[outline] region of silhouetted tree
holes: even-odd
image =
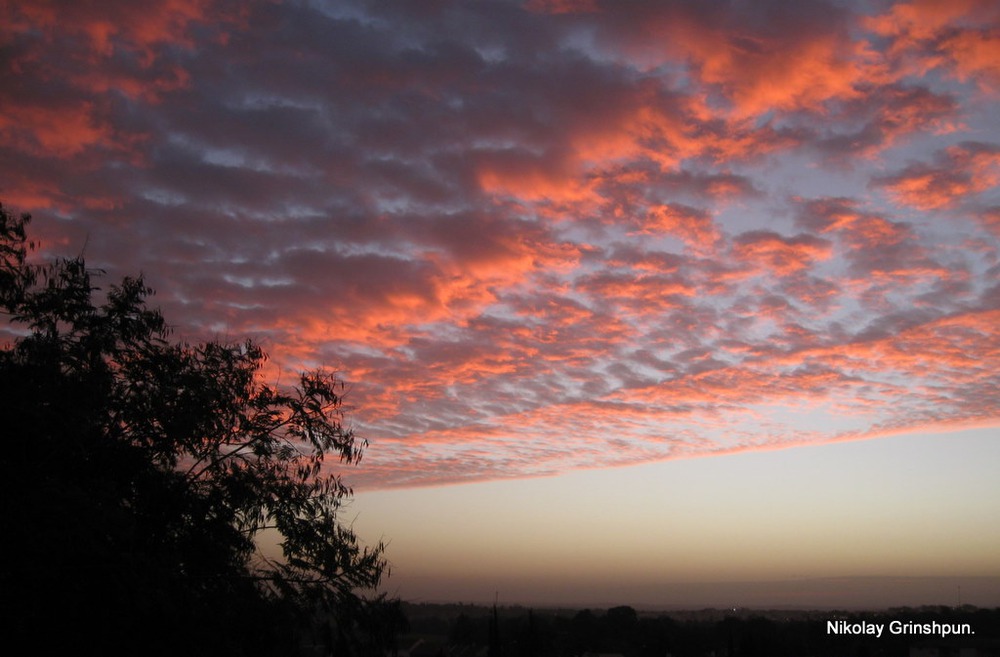
[[[3,441],[0,457],[0,516],[6,525],[0,578],[1,614],[10,635],[26,640],[36,654],[89,647],[106,654],[287,654],[313,636],[327,634],[326,643],[365,653],[377,643],[379,619],[399,620],[360,593],[376,586],[386,569],[382,544],[366,549],[336,515],[352,490],[324,466],[331,455],[350,465],[360,460],[365,443],[343,424],[342,383],[321,371],[303,375],[294,391],[263,385],[258,374],[266,355],[253,343],[174,344],[168,340],[169,329],[159,311],[145,305],[151,291],[140,278],[127,278],[103,291],[91,282],[98,275],[80,257],[37,266],[28,264],[27,215],[15,216],[0,205],[0,312],[8,317],[0,359]],[[255,539],[266,528],[280,533],[281,558],[270,558],[257,551]]]

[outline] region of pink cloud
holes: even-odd
[[[0,73],[0,198],[34,214],[46,257],[79,253],[114,277],[142,271],[185,340],[254,336],[271,352],[273,381],[306,366],[337,368],[351,385],[352,418],[374,445],[358,476],[369,486],[403,486],[547,474],[573,469],[884,434],[905,427],[997,420],[996,370],[997,147],[984,138],[996,129],[989,82],[996,17],[984,3],[896,3],[866,20],[860,4],[548,2],[342,5],[341,13],[303,4],[253,3],[234,13],[215,3],[173,1],[151,4],[3,3],[5,64]]]
[[[752,231],[739,236],[734,240],[733,253],[736,259],[753,267],[778,276],[786,276],[809,268],[816,262],[829,258],[832,251],[828,242],[809,235],[800,235],[789,238],[767,231]]]
[[[642,225],[640,233],[653,234],[661,233],[676,236],[682,240],[690,247],[696,250],[710,249],[720,237],[720,233],[716,228],[711,218],[707,213],[687,206],[676,204],[666,204],[652,207]]]
[[[674,3],[669,5],[634,5],[619,9],[610,4],[602,5],[604,21],[601,29],[610,45],[644,62],[651,68],[668,61],[689,60],[698,81],[711,89],[719,91],[730,101],[734,117],[747,117],[773,110],[820,109],[829,99],[847,99],[859,96],[858,86],[885,79],[886,73],[877,56],[865,42],[850,37],[850,15],[822,2],[794,9],[769,5],[726,12],[717,6],[695,3]]]
[[[1000,148],[993,144],[966,142],[949,148],[936,154],[933,163],[919,163],[908,166],[897,174],[876,178],[873,183],[883,188],[898,203],[929,211],[951,207],[968,200],[976,195],[996,186],[1000,180]]]
[[[960,0],[952,3],[939,0],[917,0],[910,2],[898,2],[892,5],[886,13],[867,19],[866,26],[881,36],[893,39],[889,54],[905,74],[921,75],[935,68],[942,67],[960,79],[975,78],[984,84],[994,88],[1000,76],[996,56],[1000,42],[996,28],[1000,13],[995,3],[985,0]]]

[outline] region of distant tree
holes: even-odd
[[[598,652],[605,650],[607,645],[600,621],[596,615],[589,609],[583,609],[575,614],[572,619],[570,629],[572,637],[572,643],[571,648],[574,653],[578,654],[589,651]]]
[[[151,291],[140,278],[127,278],[103,291],[92,283],[101,272],[88,269],[81,257],[39,266],[28,264],[27,215],[16,216],[0,206],[0,312],[8,317],[0,357],[0,428],[0,519],[5,524],[0,582],[1,614],[8,638],[20,636],[36,654],[89,647],[99,654],[287,654],[315,642],[344,653],[370,654],[390,639],[384,628],[373,627],[382,617],[398,624],[381,599],[363,596],[378,584],[386,569],[382,544],[364,548],[350,528],[338,521],[338,511],[352,492],[326,465],[331,456],[348,465],[358,461],[366,444],[344,425],[341,382],[322,371],[302,375],[294,391],[262,384],[259,373],[266,356],[254,342],[189,344],[171,343],[164,317],[145,303]],[[281,558],[269,558],[258,551],[255,540],[267,528],[280,534]]]
[[[449,634],[449,639],[452,644],[463,646],[473,645],[485,642],[485,637],[481,636],[477,623],[471,619],[464,613],[460,613],[454,621]]]

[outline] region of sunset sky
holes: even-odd
[[[142,272],[179,340],[256,338],[270,355],[269,382],[290,383],[299,369],[332,368],[347,382],[351,421],[371,445],[360,466],[344,474],[359,495],[344,515],[368,541],[386,539],[394,573],[385,589],[406,599],[598,604],[733,605],[1000,604],[1000,150],[1000,4],[993,0],[729,1],[494,0],[468,1],[0,0],[0,202],[33,215],[39,258],[82,254],[112,280]]]

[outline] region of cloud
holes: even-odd
[[[961,80],[972,78],[993,89],[1000,78],[996,55],[1000,50],[1000,34],[995,27],[1000,14],[997,5],[987,0],[962,0],[955,2],[943,2],[939,0],[917,0],[912,2],[896,2],[884,13],[866,20],[865,25],[879,35],[890,39],[891,43],[888,54],[895,65],[907,74],[922,75],[936,68],[941,68]]]
[[[895,174],[873,178],[873,185],[884,188],[896,202],[927,211],[937,210],[955,206],[997,185],[1000,180],[1000,146],[991,143],[973,142],[964,142],[936,153],[932,162],[912,164]]]
[[[826,127],[813,126],[814,136],[812,140],[817,149],[836,160],[859,156],[874,157],[908,137],[924,133],[945,134],[956,131],[959,125],[958,104],[952,94],[935,92],[926,87],[893,83],[865,89],[860,97],[848,100],[842,107],[843,120]]]
[[[857,86],[862,82],[869,83],[883,74],[877,59],[864,42],[851,39],[849,13],[829,3],[814,3],[793,7],[777,2],[758,3],[752,7],[733,7],[717,2],[704,3],[685,2],[663,5],[646,3],[602,4],[600,31],[604,43],[653,67],[667,62],[689,60],[696,80],[724,97],[737,117],[745,117],[775,110],[816,109],[832,98],[846,98],[858,95]]]
[[[666,204],[652,207],[646,217],[639,232],[647,234],[665,233],[676,236],[693,248],[709,247],[718,240],[720,236],[711,218],[705,212],[680,204]]]
[[[734,257],[756,269],[764,270],[768,274],[781,277],[799,272],[812,266],[815,261],[827,258],[831,252],[830,245],[823,240],[810,235],[800,235],[790,238],[768,231],[751,231],[738,236],[734,239],[733,252]]]
[[[990,50],[997,19],[988,3],[893,3],[870,13],[862,3],[587,2],[251,3],[173,0],[149,4],[3,3],[0,84],[0,199],[35,214],[44,256],[80,253],[114,277],[143,271],[179,336],[189,340],[254,336],[272,353],[272,381],[304,367],[334,367],[349,381],[353,419],[374,445],[357,477],[361,486],[402,486],[548,474],[579,468],[879,435],[909,427],[997,421],[996,383],[997,147]]]

